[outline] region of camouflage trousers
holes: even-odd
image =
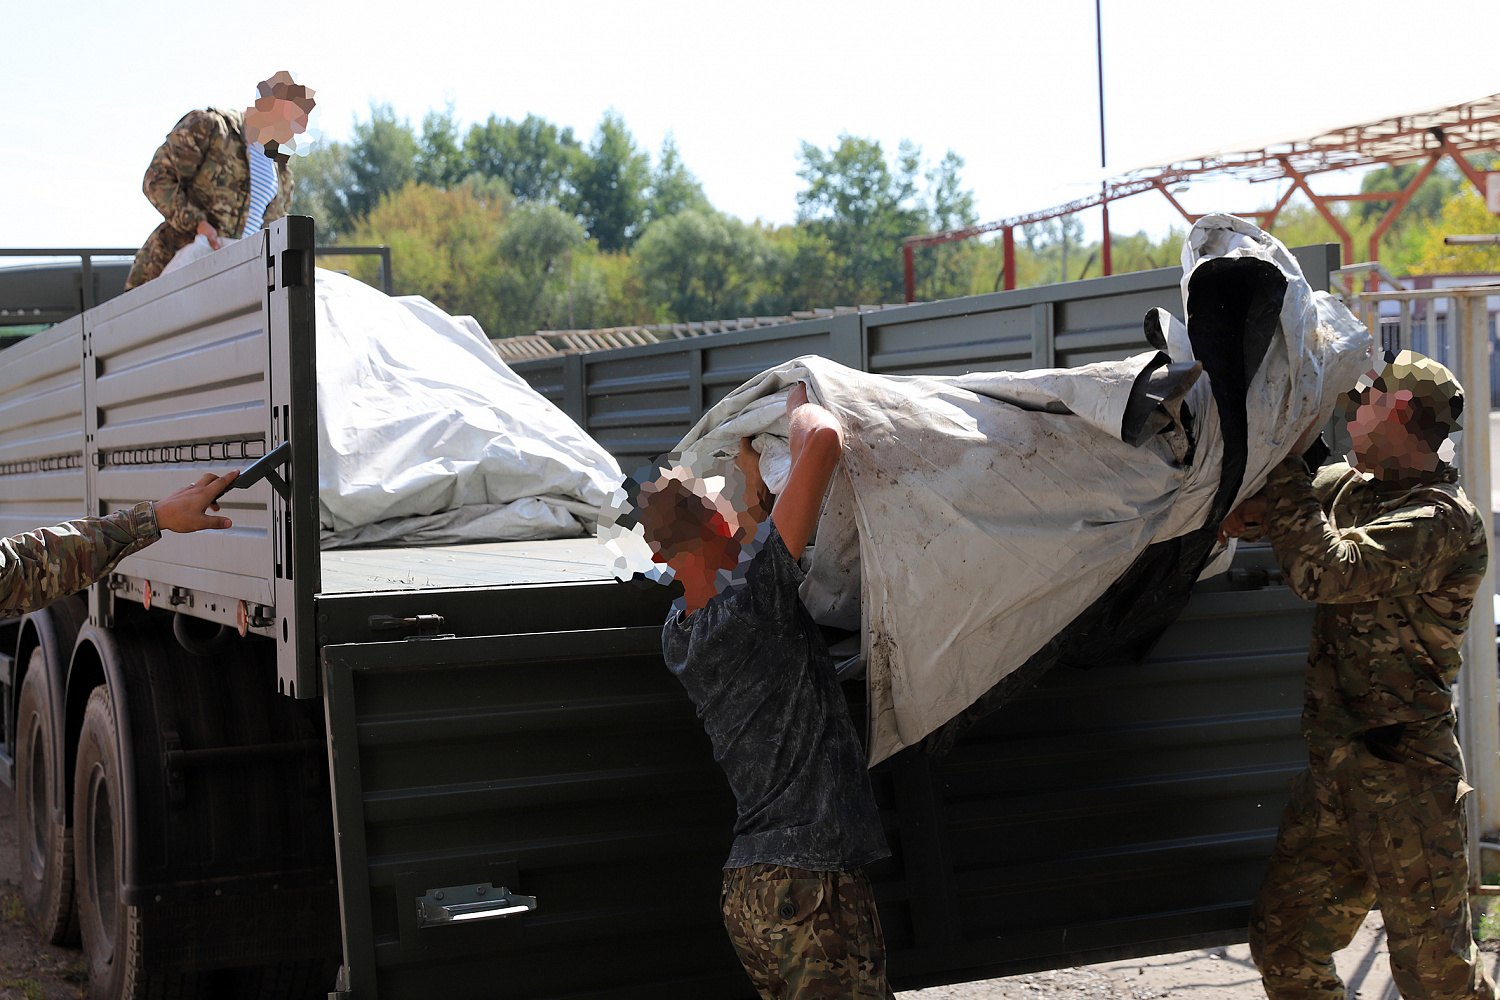
[[[759,863],[748,867],[725,870],[721,904],[728,935],[749,977],[764,1000],[826,1000],[849,998],[860,1000],[893,1000],[886,977],[884,943],[871,885],[863,871],[809,871]]]
[[[1295,779],[1292,798],[1283,815],[1276,846],[1252,912],[1249,936],[1251,951],[1270,1000],[1345,1000],[1345,989],[1331,957],[1350,943],[1368,911],[1377,905],[1385,922],[1393,980],[1406,1000],[1494,999],[1495,987],[1480,962],[1471,934],[1463,795],[1466,791],[1456,744],[1424,750],[1355,743],[1314,750],[1309,769]]]

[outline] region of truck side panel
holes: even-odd
[[[642,605],[633,625],[605,629],[328,645],[323,658],[336,786],[350,996],[394,1000],[426,996],[435,980],[451,998],[655,997],[705,1000],[753,996],[722,933],[717,891],[731,836],[733,805],[694,710],[659,656],[661,609]],[[1291,777],[1306,759],[1296,724],[1309,609],[1283,589],[1199,594],[1147,663],[1137,668],[1055,671],[1025,696],[974,728],[946,758],[909,750],[875,768],[873,779],[894,857],[872,867],[897,986],[907,988],[1166,950],[1175,942],[1215,943],[1240,938]],[[483,883],[537,898],[536,911],[458,925],[421,926],[418,901],[436,890]],[[552,589],[553,607],[586,607],[608,584]],[[495,617],[547,626],[563,611],[508,617],[504,592],[495,592]],[[406,595],[407,611],[441,609],[435,594]],[[331,608],[332,628],[358,633],[360,622]],[[862,685],[845,685],[857,718],[864,713]]]
[[[7,350],[0,368],[0,535],[7,536],[77,517],[85,512],[85,496],[81,321],[74,317]]]

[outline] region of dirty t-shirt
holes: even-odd
[[[738,803],[735,839],[725,868],[740,868],[761,862],[823,872],[854,868],[889,855],[863,756],[822,635],[801,603],[798,591],[804,575],[772,524],[761,551],[750,561],[742,582],[723,591],[690,617],[675,609],[663,628],[663,651],[666,662],[693,700]]]

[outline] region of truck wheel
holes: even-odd
[[[139,908],[123,902],[123,812],[120,796],[120,760],[112,702],[107,687],[101,684],[90,693],[80,734],[74,785],[74,816],[78,921],[89,974],[89,996],[95,1000],[190,1000],[199,994],[197,975],[152,975],[141,966],[143,926]]]
[[[57,763],[54,759],[54,724],[44,652],[40,646],[32,651],[20,694],[16,720],[16,814],[22,895],[27,913],[45,941],[56,945],[75,944],[79,935],[74,899],[74,866],[72,830],[64,824],[53,823],[52,804],[56,796]]]

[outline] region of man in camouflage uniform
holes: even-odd
[[[186,533],[206,528],[222,529],[232,526],[229,518],[207,515],[206,509],[219,510],[214,500],[238,475],[237,471],[221,476],[205,474],[198,481],[155,503],[147,501],[103,517],[88,517],[0,540],[0,619],[29,613],[86,587],[103,577],[122,559],[158,540],[162,530]]]
[[[1487,528],[1443,457],[1448,434],[1459,428],[1463,391],[1449,369],[1414,352],[1405,352],[1366,376],[1348,399],[1355,465],[1333,464],[1313,472],[1297,453],[1272,470],[1262,495],[1243,505],[1224,523],[1227,534],[1268,534],[1290,589],[1317,606],[1305,686],[1303,731],[1310,745],[1309,767],[1297,779],[1251,919],[1250,946],[1271,1000],[1346,997],[1330,956],[1348,945],[1370,908],[1379,906],[1387,929],[1392,977],[1404,998],[1493,998],[1494,990],[1471,937],[1463,797],[1467,792],[1451,694],[1460,665],[1460,647],[1487,564]]]
[[[294,144],[294,136],[306,130],[309,115],[315,104],[312,90],[294,82],[289,73],[281,72],[258,85],[258,100],[243,112],[210,108],[188,112],[173,128],[155,154],[142,182],[145,195],[165,218],[138,252],[125,286],[131,289],[158,276],[176,253],[202,233],[216,250],[220,237],[243,238],[250,200],[249,144],[259,141],[278,166],[277,191],[263,212],[263,224],[286,216],[294,184],[285,149]]]

